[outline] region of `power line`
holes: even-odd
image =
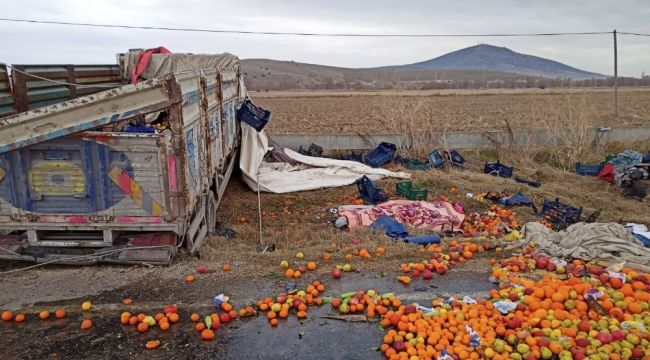
[[[144,30],[179,31],[188,32],[199,32],[212,33],[233,34],[295,36],[343,37],[411,37],[415,38],[422,37],[523,37],[546,36],[590,35],[596,35],[611,34],[611,31],[589,32],[560,32],[538,33],[498,33],[476,34],[371,34],[349,33],[323,33],[301,32],[282,32],[260,31],[252,31],[220,29],[186,28],[164,27],[144,26],[105,24],[70,22],[23,19],[0,18],[0,21],[26,23],[75,26],[133,29]]]
[[[630,35],[639,36],[650,37],[650,34],[642,33],[624,32],[620,32],[619,30],[618,34]]]
[[[94,85],[82,84],[70,83],[47,78],[43,77],[23,71],[15,68],[10,65],[0,61],[0,64],[5,66],[13,71],[18,72],[26,76],[32,77],[41,80],[59,84],[69,86],[73,86],[79,88],[114,88],[117,86],[111,85]]]

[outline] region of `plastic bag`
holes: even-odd
[[[494,307],[502,314],[504,315],[509,313],[515,310],[517,306],[517,304],[509,300],[504,300],[494,303]]]

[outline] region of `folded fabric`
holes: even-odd
[[[536,222],[528,222],[524,227],[525,238],[524,243],[535,242],[542,251],[552,256],[558,257],[575,258],[586,260],[606,260],[619,261],[623,260],[637,265],[641,270],[646,271],[650,270],[650,249],[646,248],[622,225],[614,223],[593,223],[589,224],[580,222],[570,226],[565,231],[555,232],[541,224]]]
[[[374,221],[370,226],[370,231],[378,231],[385,232],[389,237],[394,238],[402,238],[408,236],[408,233],[405,226],[394,219],[386,215],[382,215]]]
[[[499,199],[498,202],[506,206],[534,206],[534,202],[529,198],[522,193],[519,192],[511,196],[506,196]]]
[[[408,243],[420,245],[437,244],[442,240],[438,234],[414,236],[409,237],[405,226],[394,219],[386,215],[382,215],[370,225],[371,231],[378,231],[385,232],[390,237],[396,239],[400,239],[405,242]]]
[[[418,228],[435,230],[439,232],[448,231],[457,231],[462,232],[460,227],[465,217],[466,216],[457,212],[451,203],[442,201],[436,202],[415,201],[407,200],[394,200],[379,204],[371,208],[367,209],[339,209],[339,215],[348,217],[348,226],[351,228],[362,226],[369,226],[376,220],[383,215],[387,215],[392,218],[403,224]]]
[[[439,244],[441,240],[441,237],[437,234],[434,234],[430,235],[425,235],[406,237],[403,240],[404,242],[412,244],[422,245],[435,244]]]

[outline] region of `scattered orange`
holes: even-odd
[[[151,350],[156,348],[160,345],[160,341],[158,340],[150,340],[146,342],[145,345],[146,348]]]
[[[88,319],[84,319],[86,320],[83,320],[80,326],[80,328],[84,330],[88,330],[92,328],[93,324],[92,320]]]

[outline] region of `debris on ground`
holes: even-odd
[[[571,225],[565,231],[555,232],[538,223],[526,223],[523,231],[525,235],[525,243],[534,243],[541,251],[554,256],[587,260],[606,260],[613,261],[624,260],[650,269],[650,249],[646,248],[631,234],[622,225],[614,223],[594,223],[590,224],[582,223]]]

